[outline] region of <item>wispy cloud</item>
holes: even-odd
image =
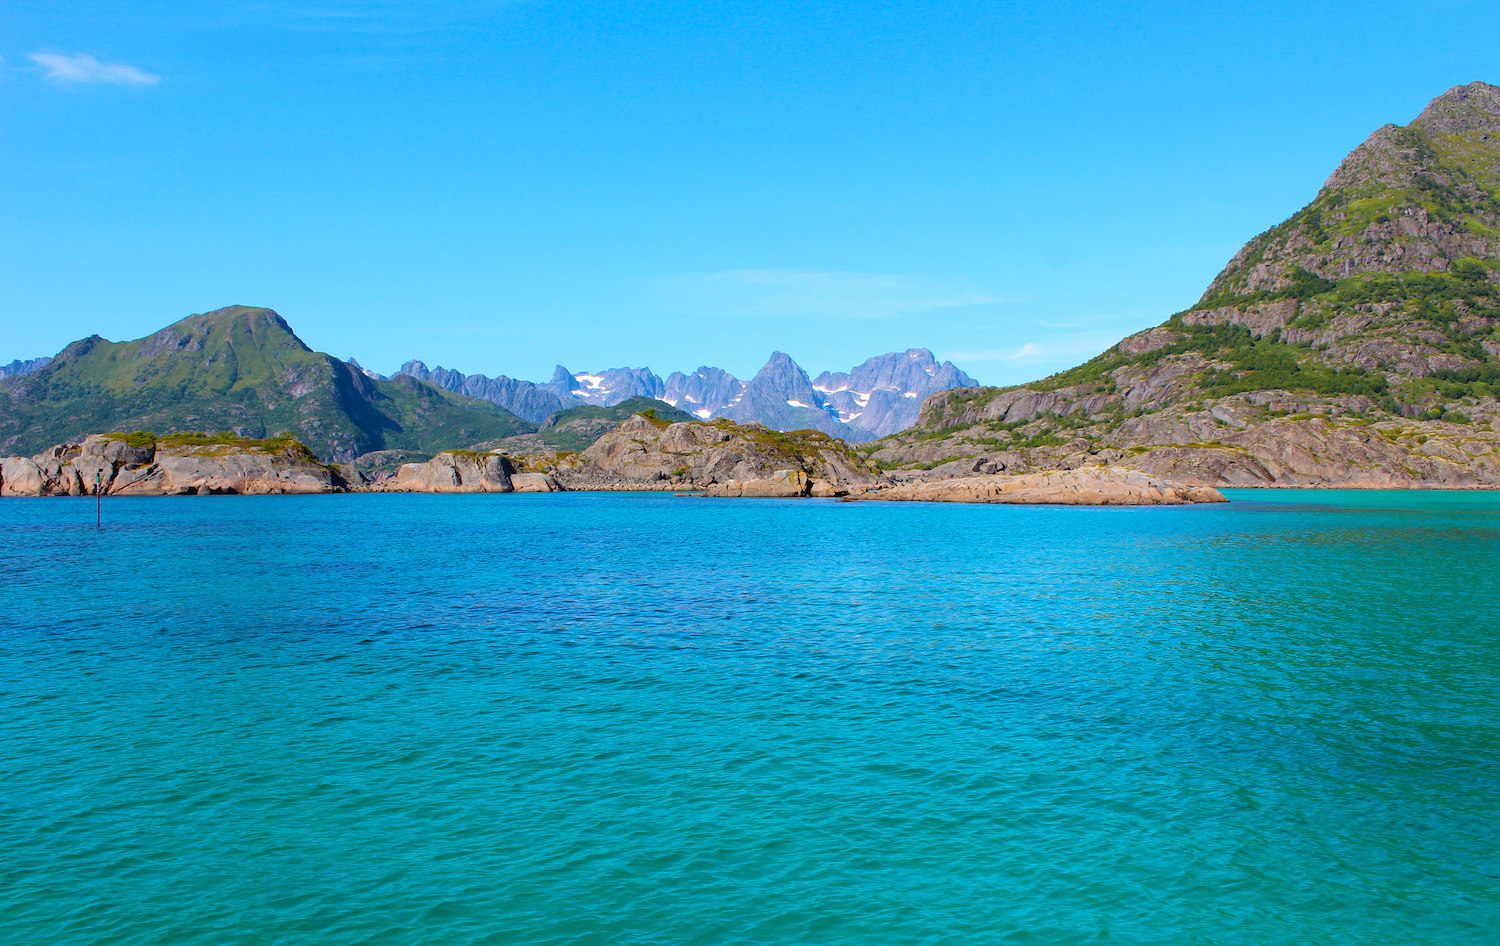
[[[675,307],[693,314],[726,315],[811,316],[833,318],[887,318],[948,308],[1005,301],[969,284],[927,277],[850,272],[771,270],[738,270],[663,280],[661,289]]]
[[[1060,336],[1023,343],[1017,347],[945,352],[940,357],[961,363],[982,362],[1005,362],[1020,365],[1045,365],[1097,355],[1120,340],[1121,334],[1111,332]]]
[[[103,63],[88,54],[64,55],[44,53],[33,53],[27,57],[46,70],[44,78],[61,82],[78,83],[106,83],[120,85],[155,85],[162,77],[144,71],[132,66],[114,63]]]

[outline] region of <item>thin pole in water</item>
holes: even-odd
[[[102,530],[102,492],[101,483],[102,471],[96,469],[96,528]]]

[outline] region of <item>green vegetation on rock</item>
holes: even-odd
[[[323,463],[313,451],[293,437],[251,438],[239,436],[229,431],[205,432],[183,432],[158,435],[150,431],[130,431],[102,434],[103,439],[121,442],[130,447],[138,449],[150,447],[179,456],[219,457],[249,454],[283,457],[315,464],[332,469],[332,465]]]
[[[275,312],[268,309],[234,306],[186,318],[148,337],[128,342],[110,342],[95,335],[69,345],[52,363],[30,374],[0,381],[0,441],[7,451],[29,453],[93,432],[144,429],[172,432],[226,430],[243,439],[293,436],[326,459],[346,460],[371,450],[400,449],[428,452],[443,444],[473,442],[533,430],[533,426],[494,404],[441,390],[405,376],[389,381],[373,380],[337,358],[310,350]]]

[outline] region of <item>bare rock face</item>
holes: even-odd
[[[254,495],[332,492],[334,487],[331,471],[315,464],[285,458],[248,455],[218,456],[158,456],[155,475],[148,471],[113,486],[110,493],[143,495],[234,494]]]
[[[553,476],[544,473],[532,472],[525,472],[512,474],[511,481],[516,492],[555,492],[562,491],[562,487]]]
[[[1419,423],[1397,420],[1372,424],[1321,415],[1301,418],[1270,419],[1238,430],[1221,426],[1215,431],[1216,441],[1157,446],[1132,458],[1132,466],[1180,482],[1218,485],[1339,486],[1353,488],[1475,487],[1500,485],[1500,439],[1492,430],[1438,420]]]
[[[405,492],[446,493],[511,492],[517,490],[512,477],[513,471],[507,460],[501,455],[443,452],[424,463],[402,464],[389,490]]]
[[[866,498],[879,500],[1014,504],[1046,504],[1104,506],[1176,505],[1228,501],[1219,491],[1210,487],[1178,485],[1134,470],[1101,468],[1092,470],[1050,471],[1013,476],[988,474],[930,482],[908,484],[870,494]]]
[[[80,444],[62,444],[32,458],[11,457],[0,460],[0,496],[113,495],[142,496],[232,494],[248,495],[326,493],[345,485],[329,468],[312,461],[302,445],[283,453],[270,452],[252,442],[234,443],[175,442],[170,440],[134,446],[119,435],[90,435]]]
[[[814,430],[780,433],[757,424],[738,425],[730,421],[668,423],[637,414],[594,443],[589,449],[558,464],[555,474],[567,489],[702,489],[710,495],[756,496],[829,495],[891,483],[874,465],[853,454],[845,442]]]
[[[28,458],[16,457],[0,458],[0,494],[8,496],[30,496],[53,495],[48,479],[37,462]],[[68,494],[65,488],[62,495]]]
[[[732,480],[709,486],[702,495],[713,497],[795,498],[810,495],[813,482],[802,470],[778,470],[767,478],[759,478],[746,481]],[[825,483],[822,495],[841,495],[840,491]]]

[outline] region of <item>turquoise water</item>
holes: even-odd
[[[656,495],[357,496],[106,500],[101,533],[90,500],[0,501],[0,940],[10,944],[1258,944],[1491,944],[1500,929],[1500,494],[1235,492],[1236,503],[1199,508],[1095,509],[680,499]]]

